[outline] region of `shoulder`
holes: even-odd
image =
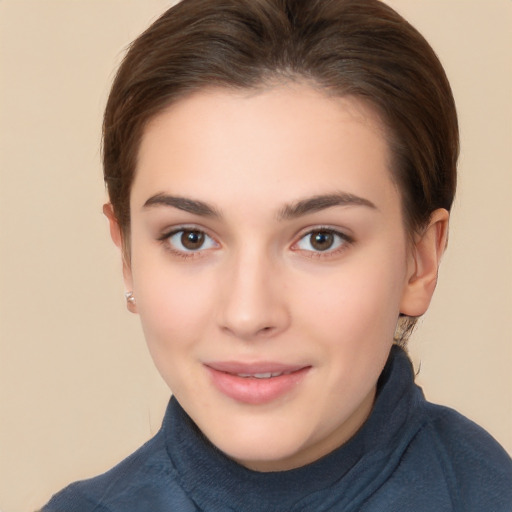
[[[156,436],[112,469],[103,474],[93,478],[73,483],[55,495],[42,510],[42,512],[131,512],[137,510],[145,509],[154,511],[169,510],[170,505],[174,511],[178,507],[182,511],[193,510],[187,504],[188,500],[178,483],[174,470],[161,435]]]
[[[425,402],[426,419],[420,434],[427,442],[426,446],[438,460],[448,484],[458,498],[463,510],[494,510],[498,512],[512,510],[512,459],[490,434],[470,420],[452,409]]]

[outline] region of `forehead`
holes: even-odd
[[[293,196],[301,196],[337,190],[360,195],[364,192],[374,197],[396,192],[389,171],[389,150],[383,126],[377,113],[372,107],[353,97],[330,97],[320,90],[304,84],[289,84],[256,91],[231,91],[223,89],[213,89],[199,92],[177,102],[155,117],[146,127],[141,143],[131,198],[138,203],[154,193],[169,192],[207,199],[215,192],[222,199],[229,199],[235,190],[249,199],[256,196],[293,201]]]

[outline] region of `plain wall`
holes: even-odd
[[[100,166],[100,129],[102,112],[113,73],[126,45],[172,2],[161,0],[0,0],[0,509],[4,512],[32,511],[43,504],[57,490],[72,481],[102,472],[137,448],[158,429],[169,394],[149,359],[137,318],[125,311],[119,256],[110,241],[101,208],[105,199]],[[418,379],[430,400],[452,406],[484,426],[512,453],[512,245],[512,50],[512,1],[506,0],[390,0],[429,40],[445,65],[459,109],[462,140],[459,187],[453,213],[449,248],[442,265],[439,286],[430,309],[410,342],[415,367],[422,366]]]

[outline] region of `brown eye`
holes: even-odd
[[[351,243],[351,238],[339,231],[328,229],[316,229],[307,233],[297,242],[296,247],[297,248],[304,251],[320,253],[323,252],[333,252],[337,249],[342,247],[347,244]]]
[[[181,243],[185,249],[190,250],[197,250],[201,248],[204,243],[205,239],[204,233],[199,231],[193,230],[183,230],[181,236]]]
[[[329,249],[333,246],[335,239],[333,233],[326,231],[318,231],[310,234],[310,243],[313,249],[320,251],[325,251]]]
[[[201,230],[189,228],[183,228],[174,231],[161,237],[160,240],[165,242],[172,250],[178,253],[194,253],[218,247],[218,245],[214,239]]]

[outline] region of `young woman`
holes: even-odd
[[[404,348],[416,318],[426,312],[435,287],[439,263],[446,245],[449,214],[455,190],[458,132],[454,103],[447,79],[435,54],[419,33],[389,7],[376,0],[185,0],[167,12],[133,43],[113,83],[104,118],[104,172],[111,202],[104,207],[114,243],[121,249],[128,309],[139,314],[152,358],[173,393],[161,431],[138,451],[104,475],[69,486],[46,504],[45,511],[304,511],[509,511],[512,506],[512,461],[487,433],[454,411],[424,401]]]

